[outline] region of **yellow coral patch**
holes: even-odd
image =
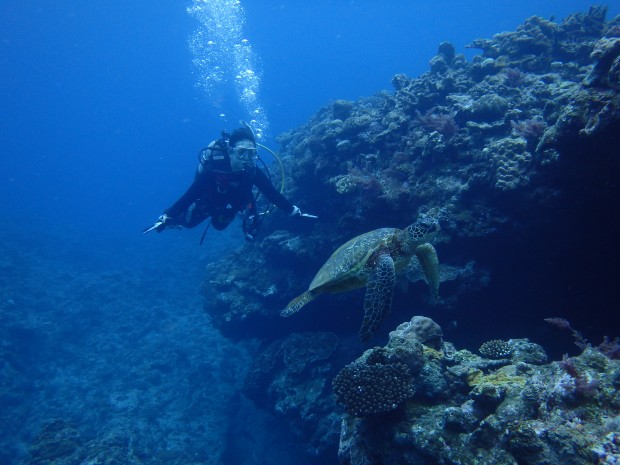
[[[502,372],[497,372],[485,375],[479,370],[474,370],[468,374],[468,385],[473,386],[478,386],[484,384],[488,384],[496,386],[511,385],[517,384],[518,385],[525,386],[525,378],[521,376],[510,376]]]
[[[425,345],[423,345],[423,352],[424,354],[428,359],[441,360],[443,359],[445,355],[442,351],[439,351]]]

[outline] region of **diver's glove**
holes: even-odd
[[[301,212],[300,208],[294,205],[293,207],[293,211],[290,214],[291,216],[296,217],[300,217],[315,218],[313,219],[319,218],[315,215],[314,215],[303,213]]]
[[[163,213],[165,214],[160,215],[158,219],[152,226],[147,228],[143,230],[143,234],[147,233],[155,229],[158,233],[159,232],[163,231],[166,227],[166,223],[170,218],[167,214]]]

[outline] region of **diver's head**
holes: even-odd
[[[231,167],[232,171],[241,171],[253,168],[256,166],[257,154],[257,148],[252,131],[247,128],[239,128],[230,135],[229,143],[230,153],[229,151]]]

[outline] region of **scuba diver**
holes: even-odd
[[[242,212],[243,220],[243,231],[247,240],[253,240],[264,214],[257,211],[256,202],[258,194],[253,193],[254,186],[272,203],[292,216],[316,218],[316,216],[302,213],[298,207],[290,203],[273,185],[265,172],[257,167],[258,156],[256,139],[252,129],[246,122],[241,121],[242,126],[229,134],[223,130],[221,138],[212,142],[200,152],[198,166],[192,183],[185,193],[171,206],[167,208],[154,224],[142,232],[146,233],[154,230],[160,232],[167,228],[193,228],[209,217],[210,221],[201,239],[201,244],[210,225],[219,230],[223,230],[231,223],[237,213]]]

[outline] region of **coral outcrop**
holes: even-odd
[[[423,364],[415,371],[409,371],[409,382],[416,388],[396,398],[391,406],[394,413],[378,416],[345,402],[339,452],[341,463],[349,465],[367,465],[459,463],[522,465],[553,463],[579,464],[616,463],[620,458],[618,446],[618,420],[620,412],[620,362],[589,346],[580,355],[558,362],[546,363],[543,348],[524,339],[514,339],[501,344],[506,358],[500,361],[481,358],[466,350],[458,350],[448,341],[438,351],[427,346],[413,356]],[[395,376],[377,381],[377,377],[358,379],[346,373],[346,393],[356,401],[364,400],[360,393],[377,390],[379,394],[372,398],[381,400],[391,379],[395,393],[407,382],[404,369]],[[369,352],[408,353],[411,349],[404,341],[402,331],[394,331],[386,348],[375,348]],[[353,364],[368,364],[369,354],[365,354]],[[343,382],[337,377],[334,384]],[[496,340],[491,346],[500,346]]]
[[[354,101],[338,100],[320,109],[307,123],[280,136],[281,156],[287,175],[286,194],[304,209],[317,214],[320,220],[294,221],[276,213],[265,222],[264,237],[209,266],[205,289],[205,307],[225,334],[241,336],[257,321],[271,321],[258,327],[284,333],[283,325],[294,325],[293,319],[278,321],[278,314],[292,296],[297,295],[338,245],[359,234],[380,227],[405,227],[424,208],[441,211],[442,280],[455,279],[450,285],[442,285],[442,302],[453,307],[467,294],[485,286],[504,265],[473,250],[483,239],[487,250],[513,250],[519,258],[543,252],[532,247],[516,250],[515,245],[540,235],[540,230],[552,222],[555,245],[561,231],[575,230],[571,213],[557,206],[573,199],[593,203],[619,194],[613,176],[620,168],[617,146],[620,141],[619,53],[620,17],[607,21],[605,7],[592,7],[588,12],[573,14],[560,23],[532,16],[515,30],[472,41],[471,47],[482,51],[469,62],[450,43],[442,43],[430,63],[430,71],[414,79],[399,73],[392,79],[394,90]],[[596,222],[592,209],[582,209],[581,223]],[[420,291],[412,298],[419,309],[429,306]],[[342,307],[337,301],[324,304],[323,312]],[[614,243],[595,241],[602,248]],[[461,250],[473,254],[465,258]],[[322,330],[335,330],[327,324]]]
[[[400,73],[392,79],[393,91],[354,101],[338,100],[320,109],[307,123],[280,136],[281,156],[287,174],[286,195],[320,220],[298,221],[274,214],[265,221],[263,237],[210,264],[205,282],[205,308],[223,333],[237,338],[258,337],[265,341],[265,353],[247,379],[247,394],[264,408],[278,414],[318,454],[329,450],[339,429],[341,463],[359,465],[466,463],[521,465],[552,463],[580,464],[618,462],[618,361],[609,356],[617,350],[611,340],[594,349],[584,342],[581,355],[550,363],[544,349],[533,341],[541,337],[541,309],[562,308],[583,328],[593,321],[603,327],[612,323],[608,301],[598,290],[617,286],[608,272],[610,257],[618,256],[616,203],[619,193],[620,98],[618,94],[620,18],[607,20],[605,7],[595,7],[559,22],[533,17],[515,30],[472,42],[471,47],[482,51],[469,62],[448,43],[441,43],[428,72],[414,79]],[[374,342],[412,314],[426,314],[398,326],[383,347],[367,348],[354,342],[362,295],[336,295],[284,321],[278,316],[289,300],[304,291],[312,276],[339,245],[367,231],[383,227],[403,227],[424,211],[437,211],[442,230],[436,241],[441,258],[439,303],[430,302],[416,286],[424,286],[422,273],[413,266],[404,273],[413,284],[398,283],[391,313]],[[312,361],[296,373],[283,361],[284,347],[303,343],[312,331],[335,334],[340,342],[332,355]],[[533,329],[532,340],[510,338],[514,327]],[[456,347],[481,348],[481,356]],[[385,373],[397,381],[392,391]],[[336,411],[344,416],[338,428]]]
[[[340,359],[337,352],[339,338],[332,333],[322,332],[294,333],[283,339],[270,344],[259,353],[246,376],[243,392],[258,405],[274,412],[284,420],[290,429],[300,437],[307,438],[307,450],[310,455],[319,456],[328,452],[333,453],[338,434],[339,417],[336,412],[334,399],[331,395],[330,382],[337,371],[333,363]]]

